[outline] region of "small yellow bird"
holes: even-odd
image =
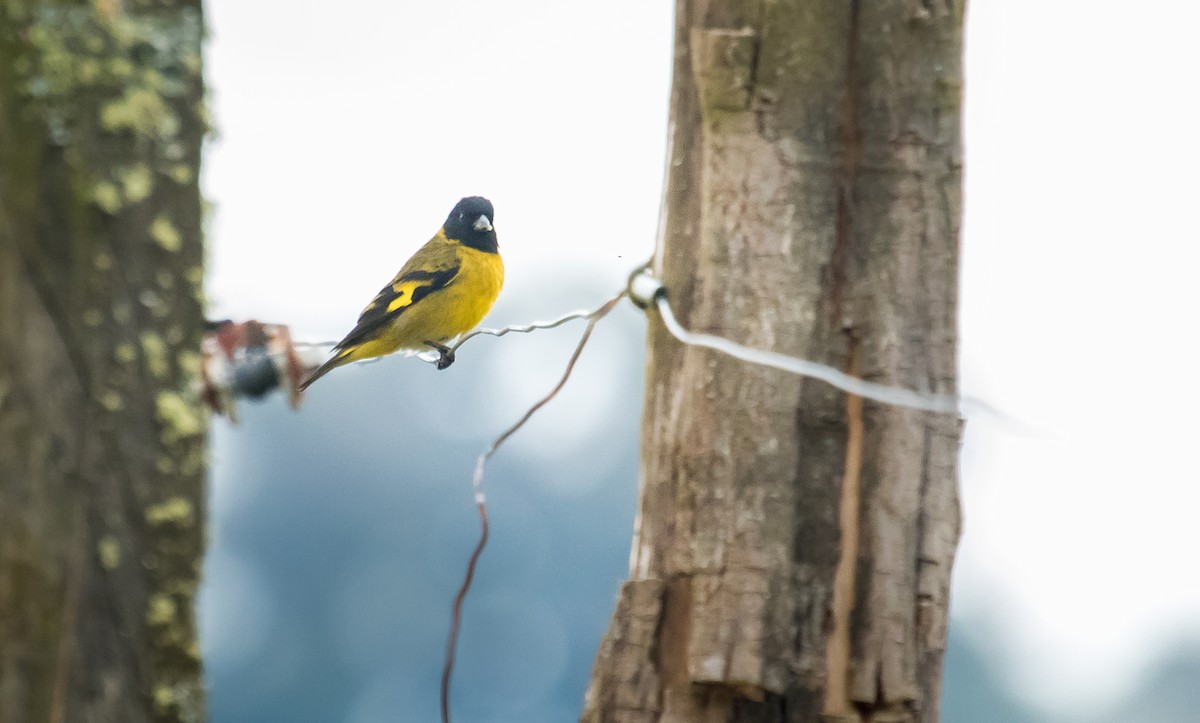
[[[300,385],[301,391],[335,368],[354,361],[386,355],[401,350],[414,350],[428,347],[439,351],[438,369],[444,369],[454,361],[454,353],[443,343],[474,328],[490,310],[502,287],[504,273],[495,231],[493,205],[485,198],[476,196],[461,199],[452,210],[441,229],[405,263],[400,271],[363,310],[354,329],[334,347],[334,355]]]

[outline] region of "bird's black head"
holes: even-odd
[[[459,241],[468,247],[487,252],[496,253],[498,249],[497,239],[494,227],[494,209],[492,203],[483,197],[474,196],[461,199],[450,213],[444,225],[444,230],[448,238]]]

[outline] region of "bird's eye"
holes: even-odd
[[[461,221],[465,221],[465,214],[463,213],[459,213],[458,216],[458,220]]]

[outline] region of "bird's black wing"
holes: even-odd
[[[433,269],[403,269],[392,282],[385,286],[363,310],[355,327],[335,348],[339,350],[344,350],[374,339],[381,328],[389,324],[423,298],[452,284],[462,266],[456,259],[453,264]]]

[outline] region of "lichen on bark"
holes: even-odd
[[[206,425],[192,390],[202,325],[202,205],[197,182],[201,142],[207,131],[201,66],[202,16],[198,0],[91,2],[7,0],[0,2],[0,390],[0,514],[0,720],[200,721],[206,715],[193,607],[204,533],[203,473]]]

